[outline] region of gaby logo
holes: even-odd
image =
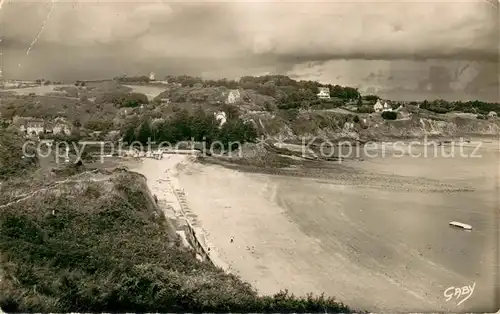
[[[458,301],[457,306],[461,304],[471,297],[474,291],[476,283],[474,281],[473,285],[469,285],[461,287],[456,287],[452,286],[447,288],[444,292],[444,296],[445,296],[447,302],[454,298],[454,299]]]

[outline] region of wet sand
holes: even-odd
[[[332,295],[354,308],[375,311],[494,311],[495,266],[498,260],[497,226],[499,153],[496,142],[482,149],[483,158],[446,158],[376,157],[360,162],[349,162],[343,165],[343,169],[351,167],[353,173],[337,178],[322,179],[276,176],[240,172],[213,165],[189,164],[179,175],[180,184],[185,191],[191,208],[206,231],[208,240],[223,260],[230,264],[233,270],[262,293],[269,294],[285,289],[297,294],[312,292]],[[473,296],[458,307],[456,299],[446,302],[443,292],[448,287],[470,285],[476,282]],[[473,225],[472,233],[452,228],[447,225],[452,219]],[[385,184],[373,184],[374,177]]]

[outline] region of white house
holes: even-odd
[[[319,91],[317,95],[318,98],[321,99],[330,99],[330,92],[328,87],[319,87],[318,89]]]
[[[236,90],[230,90],[230,91],[226,99],[226,104],[233,104],[240,100],[241,99],[241,95],[239,91],[240,90],[234,89]]]
[[[381,100],[377,100],[377,101],[374,106],[374,110],[375,112],[379,112],[383,111],[384,107],[380,101]]]
[[[343,130],[347,132],[348,132],[354,129],[354,123],[350,122],[346,122],[345,124],[344,122]]]
[[[55,124],[52,129],[52,132],[55,136],[57,134],[61,134],[70,135],[71,133],[71,131],[67,124],[59,122]]]
[[[151,81],[155,81],[155,73],[153,72],[152,71],[149,75],[149,80]]]
[[[392,111],[392,107],[385,102],[383,106],[383,111]]]
[[[226,113],[222,111],[218,112],[215,112],[214,114],[216,121],[220,122],[219,123],[219,126],[222,126],[227,120]]]
[[[24,130],[27,134],[34,134],[38,135],[42,133],[44,133],[45,129],[43,120],[30,120],[32,121],[28,121]]]

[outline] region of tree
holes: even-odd
[[[383,118],[387,120],[393,120],[397,119],[397,112],[391,111],[385,111],[381,113],[382,118]]]
[[[357,108],[357,111],[360,113],[373,113],[374,111],[373,106],[366,105],[362,105],[362,106]]]
[[[112,103],[119,107],[137,107],[143,104],[148,104],[148,100],[147,96],[141,93],[137,93],[109,92],[101,95],[96,99],[96,103],[100,104],[103,103]]]
[[[343,87],[344,91],[343,93],[344,99],[350,100],[354,99],[358,99],[360,96],[359,92],[357,88],[347,87]]]
[[[195,111],[191,119],[192,130],[191,134],[196,141],[200,141],[204,140],[209,143],[213,141],[217,135],[218,129],[218,123],[213,115],[207,115],[200,106]]]
[[[113,122],[112,121],[96,120],[90,120],[92,121],[88,121],[85,126],[86,128],[95,131],[107,131],[112,128],[113,124]]]
[[[127,143],[131,143],[135,141],[136,139],[136,128],[133,126],[129,126],[126,130],[123,137],[123,141]]]
[[[24,152],[23,145],[25,141],[22,135],[16,132],[7,130],[1,130],[0,135],[0,180],[6,180],[13,177],[18,177],[27,171],[36,168],[38,165],[38,161],[36,148],[32,145],[28,145],[26,148],[27,150],[25,155]]]
[[[238,119],[239,117],[239,111],[237,107],[233,105],[228,104],[224,104],[222,108],[222,110],[226,113],[228,121],[229,120]]]
[[[138,141],[143,144],[147,144],[149,140],[152,136],[152,129],[150,121],[147,120],[142,122],[137,133],[137,141]]]
[[[170,119],[169,123],[171,123],[173,135],[173,139],[176,141],[180,141],[189,140],[193,136],[192,127],[191,128],[192,122],[192,117],[186,109],[182,109],[177,111],[174,116]]]
[[[380,99],[379,98],[377,95],[366,95],[362,97],[363,99],[367,101],[371,101],[375,102]]]

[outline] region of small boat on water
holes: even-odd
[[[472,230],[472,226],[464,223],[453,221],[449,223],[450,226],[457,227],[467,230]]]

